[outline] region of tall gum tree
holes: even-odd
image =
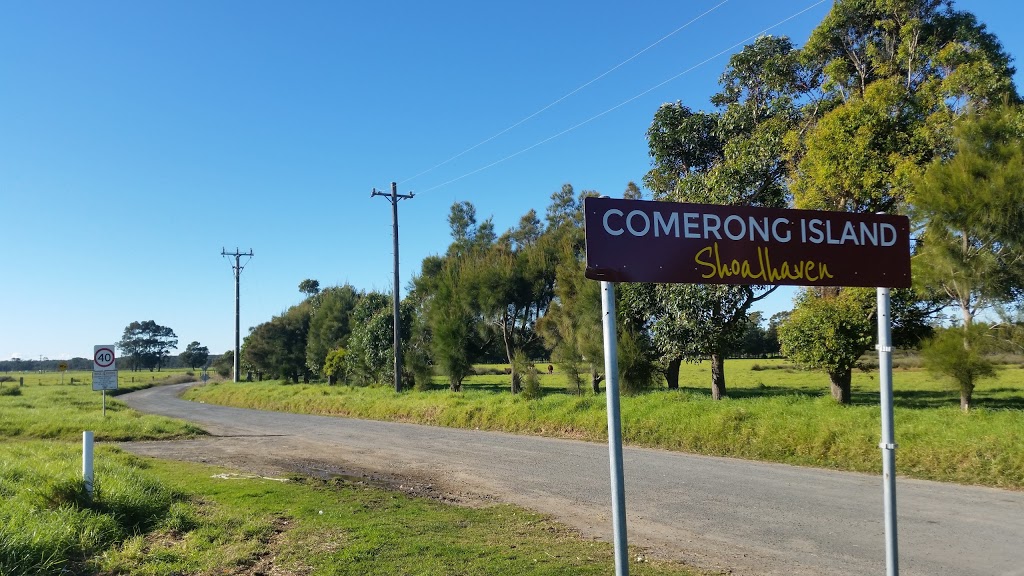
[[[972,14],[954,10],[951,3],[937,0],[838,0],[797,56],[805,78],[816,78],[801,109],[803,117],[799,127],[786,137],[786,159],[790,167],[790,187],[796,207],[857,212],[905,213],[913,202],[916,181],[931,160],[951,154],[953,120],[973,109],[984,109],[1005,98],[1016,100],[1010,61],[998,42]],[[802,296],[780,337],[791,351],[800,340],[811,346],[804,361],[828,372],[837,401],[849,401],[845,389],[847,364],[864,349],[863,337],[824,337],[822,331],[851,334],[871,328],[855,294],[844,295],[844,288],[810,291]],[[928,301],[905,307],[906,319],[894,308],[893,319],[914,335],[913,322],[923,323],[927,311],[937,309]],[[797,334],[797,330],[810,330],[820,337]]]
[[[657,200],[780,208],[787,205],[788,195],[783,149],[786,134],[795,127],[800,117],[795,103],[804,90],[797,64],[796,53],[789,38],[763,36],[732,57],[720,80],[722,90],[711,99],[717,110],[713,112],[694,112],[681,103],[665,104],[658,110],[647,134],[653,167],[643,179]],[[749,286],[657,285],[649,302],[648,325],[668,370],[666,376],[670,384],[678,381],[679,361],[710,359],[712,366],[712,398],[719,399],[727,395],[723,360],[745,331],[750,307],[773,291],[773,286]]]

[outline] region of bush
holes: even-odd
[[[506,368],[494,366],[472,366],[469,372],[473,375],[507,375],[511,374],[511,368]]]
[[[539,377],[536,369],[528,360],[524,352],[518,349],[513,356],[516,375],[520,378],[520,382],[522,387],[521,391],[524,398],[532,399],[540,397],[541,393]]]
[[[0,383],[7,382],[14,382],[15,378],[11,376],[3,375],[5,376],[0,376]]]

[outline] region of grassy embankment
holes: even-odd
[[[660,390],[621,399],[623,438],[627,444],[706,454],[873,473],[879,470],[880,415],[877,371],[854,373],[852,406],[837,406],[828,395],[826,378],[822,373],[796,370],[779,360],[731,360],[726,365],[730,398],[717,402],[709,398],[710,373],[707,364],[683,366],[680,391]],[[188,399],[246,407],[555,436],[600,441],[607,439],[604,396],[568,394],[562,374],[540,375],[544,395],[535,401],[513,396],[507,392],[507,376],[489,366],[494,374],[469,377],[459,394],[448,393],[439,377],[432,391],[396,393],[388,387],[359,387],[270,383],[224,383],[191,390]],[[894,378],[897,469],[901,476],[1015,489],[1024,489],[1024,367],[1017,364],[1001,365],[996,379],[983,381],[975,393],[976,408],[966,415],[959,410],[957,392],[917,367],[896,368]]]
[[[584,540],[547,518],[515,507],[459,508],[347,480],[320,481],[305,478],[273,479],[225,475],[215,467],[142,459],[100,442],[95,452],[96,494],[89,500],[81,478],[80,431],[94,429],[97,440],[184,438],[201,432],[184,422],[136,413],[110,397],[106,419],[100,415],[100,395],[85,384],[59,385],[59,376],[34,375],[40,383],[27,379],[24,388],[8,382],[0,384],[0,575],[132,574],[136,575],[269,573],[273,570],[311,574],[608,574],[613,564],[611,545]],[[645,563],[632,566],[634,574],[693,574],[673,564]]]

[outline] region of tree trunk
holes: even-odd
[[[510,343],[511,337],[507,321],[506,321],[501,324],[504,344],[506,352],[506,356],[510,366],[511,372],[511,394],[517,394],[520,390],[520,381],[521,377],[517,372],[515,364],[513,360],[513,355],[512,348]]]
[[[719,400],[726,397],[726,382],[724,372],[724,357],[720,354],[711,354],[712,382],[712,396],[714,400]]]
[[[668,365],[665,371],[665,375],[668,389],[675,390],[679,388],[679,375],[682,358],[674,358],[669,361]]]
[[[973,392],[973,385],[969,386],[965,386],[961,385],[960,403],[960,407],[963,412],[969,412],[971,404]]]
[[[831,395],[839,404],[847,405],[851,403],[851,389],[852,367],[848,367],[829,374],[831,386]]]

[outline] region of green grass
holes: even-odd
[[[203,433],[201,429],[190,423],[165,417],[142,414],[130,409],[108,393],[106,400],[106,417],[103,416],[102,392],[92,391],[91,384],[75,384],[62,386],[51,382],[40,385],[26,383],[25,386],[11,388],[8,382],[4,387],[20,391],[17,395],[0,394],[0,437],[9,438],[13,437],[73,440],[80,439],[83,430],[93,430],[97,441],[150,440],[191,436]],[[122,387],[118,392],[149,386],[147,382]]]
[[[853,406],[839,406],[827,395],[828,382],[821,373],[795,370],[779,360],[733,360],[726,363],[730,399],[714,402],[709,395],[710,376],[708,365],[684,365],[678,391],[660,390],[621,399],[623,438],[627,444],[699,453],[874,473],[880,468],[880,416],[877,372],[859,372],[854,375]],[[467,377],[462,394],[449,393],[439,378],[433,391],[395,393],[388,387],[358,387],[269,383],[223,383],[190,391],[189,399],[246,407],[484,429],[602,441],[607,437],[604,397],[590,394],[579,396],[566,393],[564,374],[541,375],[544,396],[534,401],[508,394],[508,377],[500,373]],[[965,415],[959,410],[957,392],[916,367],[894,371],[894,386],[898,473],[903,476],[1016,489],[1024,489],[1024,370],[1017,364],[1001,367],[997,378],[981,385],[974,396],[978,407]],[[485,372],[501,372],[490,367]]]
[[[90,501],[77,474],[78,459],[74,446],[59,441],[0,442],[0,575],[125,574],[142,575],[270,573],[270,565],[291,574],[468,574],[511,575],[610,574],[614,560],[610,544],[587,541],[548,518],[510,505],[476,509],[450,506],[361,483],[339,479],[323,481],[295,477],[287,480],[218,475],[221,470],[206,466],[141,459],[109,447],[99,447],[96,457],[96,497]],[[693,573],[669,562],[634,563],[633,573],[643,575],[684,575]]]
[[[108,398],[107,418],[101,416],[101,396],[86,383],[62,384],[51,374],[19,386],[4,382],[0,386],[17,392],[0,394],[0,576],[40,575],[129,574],[135,575],[271,573],[270,567],[298,574],[553,574],[609,574],[614,563],[611,545],[587,540],[548,518],[517,507],[460,508],[382,488],[340,479],[325,481],[294,477],[285,482],[259,478],[223,479],[213,467],[139,458],[98,442],[95,449],[96,495],[89,499],[81,475],[81,430],[94,430],[96,440],[134,440],[188,437],[202,431],[184,422],[136,413],[114,398]],[[689,575],[694,573],[669,562],[634,563],[633,573],[650,575]],[[134,388],[152,385],[140,377]]]
[[[95,497],[90,499],[80,475],[80,459],[73,445],[57,442],[0,442],[0,574],[49,574],[76,573],[92,557],[133,535],[155,527],[171,507],[176,494],[152,478],[139,475],[137,460],[115,450],[104,448],[97,449]]]
[[[119,390],[107,392],[114,394],[123,393],[159,384],[180,383],[199,380],[200,370],[195,371],[185,368],[176,368],[150,372],[149,370],[135,372],[123,369],[118,371],[118,384]],[[0,373],[0,379],[11,379],[6,382],[0,382],[0,388],[7,388],[18,387],[20,379],[27,386],[83,385],[91,389],[93,371],[69,371],[62,373],[55,371],[39,371],[37,372],[14,372]],[[210,371],[211,380],[223,380],[223,378]]]

